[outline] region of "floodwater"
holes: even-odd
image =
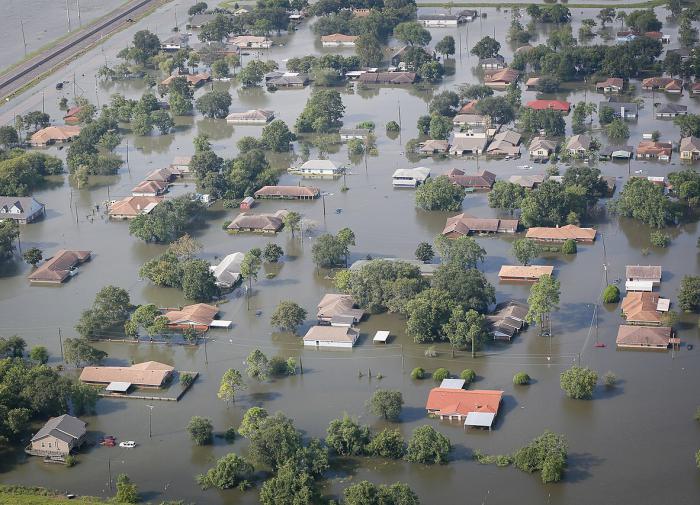
[[[25,54],[31,53],[59,38],[103,16],[126,2],[126,0],[57,0],[50,1],[42,0],[2,0],[0,7],[0,25],[3,29],[3,50],[0,54],[0,71],[9,66],[22,60]]]
[[[350,261],[370,256],[411,257],[419,241],[431,241],[442,229],[447,213],[417,211],[412,190],[392,190],[391,173],[398,167],[428,165],[436,175],[455,167],[475,172],[476,160],[424,160],[415,165],[404,158],[402,143],[414,136],[416,119],[426,111],[431,93],[476,80],[476,59],[465,50],[483,35],[496,33],[502,41],[510,14],[486,9],[487,18],[458,29],[433,29],[435,41],[448,34],[461,36],[463,53],[455,59],[455,72],[435,89],[389,88],[343,94],[346,127],[371,119],[377,123],[379,155],[350,165],[349,192],[340,192],[341,181],[312,181],[327,193],[325,217],[322,202],[261,202],[256,211],[271,211],[284,207],[302,212],[315,229],[300,242],[284,232],[274,237],[225,234],[220,225],[238,212],[213,206],[206,224],[192,233],[204,246],[200,257],[210,260],[275,241],[287,252],[276,278],[256,281],[249,311],[240,293],[228,296],[221,308],[221,318],[233,320],[233,329],[211,331],[208,349],[150,344],[100,343],[109,354],[107,365],[152,359],[174,364],[178,369],[200,371],[200,378],[179,403],[159,402],[153,408],[153,439],[148,438],[148,406],[138,400],[100,400],[96,416],[86,417],[91,432],[139,442],[135,450],[95,447],[79,455],[80,465],[70,469],[9,453],[0,457],[0,482],[37,485],[84,494],[110,496],[107,473],[128,473],[147,500],[179,499],[200,503],[256,503],[257,491],[200,492],[193,478],[230,450],[245,455],[247,443],[242,438],[227,446],[220,438],[210,447],[194,447],[184,428],[193,414],[212,418],[217,433],[238,425],[245,410],[254,405],[285,412],[308,437],[323,437],[329,421],[346,412],[379,431],[386,425],[365,411],[365,402],[376,388],[399,389],[406,401],[398,427],[407,438],[415,427],[428,423],[449,436],[456,448],[448,466],[433,467],[363,458],[347,461],[332,470],[324,492],[339,495],[346,486],[363,479],[383,483],[408,482],[426,504],[448,502],[503,504],[698,503],[700,480],[692,455],[700,446],[699,425],[691,418],[700,398],[694,387],[700,380],[697,350],[672,353],[617,352],[613,344],[620,320],[618,307],[600,309],[598,334],[592,328],[594,305],[604,285],[603,240],[580,248],[576,257],[542,256],[537,263],[553,264],[562,287],[560,309],[553,314],[553,339],[538,337],[536,327],[515,338],[511,344],[491,346],[475,360],[463,353],[452,359],[447,346],[441,345],[438,358],[424,358],[425,346],[415,345],[403,333],[404,321],[396,315],[374,315],[361,324],[362,338],[353,351],[304,350],[298,338],[275,332],[268,320],[279,300],[294,299],[313,315],[318,300],[333,287],[312,265],[310,249],[316,235],[349,226],[358,237]],[[91,249],[94,255],[75,278],[58,288],[30,287],[26,279],[30,267],[17,260],[0,271],[0,334],[20,334],[31,344],[47,345],[58,365],[58,334],[74,336],[73,325],[101,287],[110,283],[128,289],[133,302],[170,306],[186,303],[179,291],[156,287],[138,278],[138,266],[166,249],[130,238],[127,222],[111,222],[91,210],[109,197],[125,196],[150,170],[168,165],[176,154],[191,154],[193,136],[206,132],[220,156],[235,157],[237,140],[246,135],[259,135],[260,126],[229,126],[222,120],[206,120],[199,117],[182,119],[175,134],[145,138],[126,136],[119,152],[130,161],[117,176],[103,178],[82,191],[71,187],[66,176],[34,194],[47,205],[47,219],[22,228],[22,249],[36,246],[50,253],[60,248]],[[594,222],[605,241],[609,282],[623,278],[625,264],[660,264],[665,266],[661,294],[674,302],[683,275],[699,275],[696,222],[667,230],[675,238],[668,250],[649,247],[647,226],[603,215]],[[116,91],[137,98],[144,90],[138,82],[95,84],[94,73],[105,57],[110,64],[137,30],[152,26],[161,37],[167,35],[174,8],[169,4],[83,57],[74,64],[0,109],[0,124],[43,104],[53,118],[60,118],[53,81],[71,80],[76,69],[76,91],[103,104]],[[505,390],[505,400],[494,432],[465,431],[456,424],[427,419],[423,406],[432,381],[413,381],[408,374],[415,365],[431,370],[443,366],[455,374],[472,367],[479,377],[474,387]],[[473,463],[471,455],[475,448],[493,454],[511,452],[546,429],[565,434],[569,443],[569,464],[563,484],[543,485],[537,475]],[[249,385],[230,408],[216,398],[219,379],[228,367],[243,369],[244,356],[257,347],[270,356],[298,356],[303,363],[304,375]],[[268,107],[291,126],[312,89],[280,91],[240,90],[232,86],[233,110]],[[578,361],[602,373],[611,370],[621,379],[614,391],[598,389],[592,401],[568,400],[559,388],[559,372]],[[498,301],[527,298],[529,285],[499,283],[496,275],[501,264],[514,262],[510,252],[512,237],[477,238],[489,255],[482,267],[496,289]],[[277,61],[324,51],[305,25],[268,54]],[[617,176],[620,189],[631,171],[657,176],[679,169],[676,152],[673,163],[600,163],[603,174]],[[662,138],[678,140],[673,124],[652,119],[652,93],[643,93],[645,107],[638,122],[630,124],[634,145],[645,131],[661,130]],[[506,179],[529,160],[480,161],[480,166]],[[464,211],[477,216],[495,216],[484,194],[470,194],[464,199]],[[678,329],[683,342],[698,346],[697,318],[687,315]],[[572,102],[603,99],[576,87],[556,95]],[[384,134],[384,123],[397,119],[400,106],[403,135],[393,141]],[[511,381],[516,371],[525,371],[535,379],[531,386],[514,388]],[[389,329],[394,337],[387,346],[373,344],[370,337],[379,329]],[[329,156],[338,163],[349,163],[345,146]],[[699,104],[685,96],[677,99],[699,113]],[[282,168],[291,161],[280,155],[272,161]],[[285,174],[279,182],[296,184],[299,178]],[[502,52],[510,61],[513,50],[505,43]],[[63,157],[66,152],[52,147],[47,151]],[[534,98],[534,92],[523,92],[523,102]],[[592,347],[597,337],[606,348]],[[72,84],[62,92],[71,98]],[[664,29],[675,37],[675,26]]]

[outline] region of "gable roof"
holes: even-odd
[[[628,292],[622,302],[621,308],[623,315],[628,322],[633,322],[655,324],[661,324],[661,315],[657,308],[660,297],[658,293],[648,292]]]
[[[572,136],[567,144],[567,149],[572,150],[588,150],[590,147],[591,139],[588,135],[584,134],[578,134]]]
[[[168,187],[168,183],[166,182],[151,180],[145,180],[140,182],[136,187],[132,188],[132,193],[153,193],[157,195],[165,191]]]
[[[308,342],[321,341],[343,343],[354,343],[359,335],[359,332],[354,328],[342,326],[311,326],[303,338],[303,341]]]
[[[228,225],[227,229],[235,230],[244,229],[249,229],[265,231],[277,231],[281,229],[284,224],[283,218],[289,212],[285,210],[279,210],[273,214],[257,214],[250,212],[239,213],[234,220]]]
[[[679,114],[677,113],[687,112],[687,106],[678,104],[670,103],[664,103],[659,106],[656,110],[656,114]]]
[[[240,266],[245,256],[243,252],[236,252],[231,254],[230,254],[223,258],[218,265],[211,267],[212,273],[218,282],[229,284],[235,283],[240,277]]]
[[[596,89],[608,87],[614,87],[622,89],[624,86],[624,79],[620,78],[610,77],[605,80],[597,83],[596,84]]]
[[[510,68],[505,68],[485,76],[485,84],[493,84],[501,82],[506,83],[510,83],[516,80],[520,74],[520,72],[514,69]]]
[[[625,275],[627,279],[660,281],[662,277],[662,266],[627,265]]]
[[[669,345],[672,334],[672,327],[654,327],[626,325],[620,325],[616,339],[616,344],[624,346],[645,346],[666,347]]]
[[[510,219],[508,220],[496,218],[477,218],[463,213],[447,219],[442,234],[456,233],[464,235],[474,232],[513,232],[517,231],[519,221],[516,219]]]
[[[39,130],[31,136],[30,143],[36,145],[41,145],[53,142],[64,142],[80,135],[81,127],[68,125],[56,125],[54,126],[50,126]]]
[[[265,197],[279,197],[302,198],[315,198],[320,194],[320,190],[318,188],[305,186],[281,186],[264,186],[255,192],[254,195],[256,198]]]
[[[498,412],[501,400],[503,395],[503,391],[495,390],[471,390],[442,388],[439,387],[431,389],[426,404],[426,409],[441,415],[458,415],[465,416],[472,412],[488,413],[495,414]]]
[[[463,187],[486,188],[491,188],[495,182],[497,176],[493,173],[485,170],[479,174],[469,175],[458,169],[451,169],[446,175],[452,183]]]
[[[498,275],[499,277],[516,278],[529,279],[534,278],[538,278],[544,275],[552,275],[554,267],[545,265],[531,265],[527,266],[517,265],[502,265]]]
[[[173,366],[153,361],[149,361],[125,367],[99,366],[84,367],[79,378],[83,382],[107,384],[114,382],[123,382],[132,384],[136,386],[157,387],[161,386],[175,368]]]
[[[361,83],[372,84],[406,84],[415,83],[417,75],[415,72],[366,72],[359,76],[359,80]]]
[[[172,167],[167,167],[163,168],[157,169],[148,174],[145,179],[147,181],[168,182],[175,177],[181,175],[180,170]]]
[[[54,282],[59,283],[69,277],[72,268],[76,265],[85,261],[90,258],[91,251],[59,250],[50,258],[46,261],[27,277],[29,280],[35,282]]]
[[[324,42],[353,42],[353,43],[357,40],[358,36],[342,34],[340,33],[335,33],[333,34],[321,36],[321,41]]]
[[[64,413],[62,416],[50,418],[44,425],[31,439],[32,442],[39,440],[48,436],[53,436],[67,443],[80,438],[86,433],[86,423],[79,419]]]
[[[168,320],[168,324],[172,325],[185,324],[193,324],[205,326],[209,326],[211,324],[219,310],[216,306],[202,303],[195,304],[186,306],[179,310],[175,310],[169,311],[164,314]]]
[[[556,100],[551,100],[538,99],[527,102],[526,107],[531,108],[537,110],[556,110],[569,113],[571,107],[569,102]]]
[[[691,137],[685,137],[681,139],[680,146],[680,152],[687,151],[700,151],[700,137],[689,136]]]
[[[120,216],[135,217],[142,213],[147,214],[161,202],[163,198],[159,196],[131,196],[112,203],[109,207],[108,214],[111,216]]]
[[[536,240],[559,240],[563,241],[568,239],[594,241],[596,234],[596,230],[592,228],[584,228],[571,224],[560,227],[535,227],[529,228],[526,234],[526,238],[532,238]]]
[[[39,202],[31,196],[27,197],[0,196],[0,216],[4,214],[11,214],[12,219],[25,219],[40,210],[45,208],[45,204]],[[20,212],[14,213],[9,212],[13,209]]]
[[[557,144],[557,142],[553,140],[547,139],[544,137],[534,137],[531,142],[529,148],[530,151],[535,151],[541,149],[549,151],[555,151]]]
[[[336,316],[350,315],[357,319],[361,319],[364,314],[363,309],[354,309],[355,303],[351,295],[343,294],[336,294],[330,293],[324,295],[317,307],[317,319],[330,319]]]

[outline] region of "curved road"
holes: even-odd
[[[109,13],[102,19],[82,30],[78,31],[65,40],[11,69],[0,77],[0,98],[4,99],[34,80],[48,73],[53,69],[69,60],[104,37],[118,30],[132,19],[140,16],[153,7],[169,0],[132,0],[123,6]]]

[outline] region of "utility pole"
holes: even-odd
[[[108,458],[108,476],[109,478],[108,483],[110,491],[112,490],[112,483],[111,464],[111,459]]]
[[[603,247],[604,261],[603,266],[605,274],[606,287],[608,284],[608,277],[607,264],[607,260],[606,247],[604,237],[604,233],[601,233],[601,239]]]
[[[205,364],[209,365],[208,364],[208,360],[207,347],[207,339],[206,334],[203,334],[204,345],[205,357]]]
[[[68,0],[65,1],[67,18],[68,25],[68,29],[69,33],[71,31],[71,27],[70,16]]]
[[[400,145],[402,145],[402,139],[401,135],[402,125],[401,115],[400,100],[397,100],[398,108],[399,129]]]
[[[299,356],[300,373],[300,375],[303,375],[303,365],[302,358],[303,357]]]
[[[64,351],[63,352],[62,336],[61,329],[59,326],[58,331],[59,343],[60,347],[61,357],[62,362],[65,364]]]
[[[27,47],[25,34],[23,26],[23,21],[24,20],[20,19],[21,26],[22,40],[23,38],[24,54],[26,58],[27,52]]]
[[[152,411],[154,407],[155,406],[150,405],[146,405],[149,409],[149,439],[152,438]]]
[[[322,193],[321,195],[322,197],[323,207],[323,211],[324,221],[326,217],[326,212],[325,197],[325,193]]]
[[[82,26],[80,8],[80,0],[76,0],[77,9],[78,13],[79,26]]]
[[[45,113],[45,92],[42,88],[42,113]]]

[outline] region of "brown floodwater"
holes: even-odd
[[[238,424],[246,409],[254,405],[285,412],[308,437],[323,437],[329,421],[346,412],[379,431],[386,424],[365,411],[365,402],[376,388],[399,389],[406,400],[398,428],[407,438],[415,427],[428,423],[450,437],[456,449],[448,466],[433,467],[360,458],[335,465],[323,491],[338,495],[345,486],[366,478],[379,483],[408,482],[426,504],[448,502],[501,504],[698,503],[700,478],[693,456],[700,445],[700,426],[692,418],[700,398],[696,388],[700,381],[699,350],[688,350],[685,344],[699,344],[696,316],[685,316],[678,330],[684,345],[677,353],[616,352],[614,342],[620,319],[618,307],[600,309],[598,333],[591,329],[595,305],[604,284],[603,240],[580,247],[576,256],[544,255],[536,263],[553,265],[562,287],[560,309],[553,314],[553,339],[541,338],[533,327],[508,344],[490,346],[474,360],[465,352],[452,359],[446,345],[440,345],[438,358],[424,358],[425,346],[413,344],[404,334],[404,321],[396,315],[373,315],[361,324],[362,339],[352,351],[304,350],[299,338],[274,331],[268,320],[279,300],[294,299],[312,314],[320,297],[333,289],[324,272],[316,272],[309,253],[315,236],[349,226],[358,237],[350,261],[367,257],[411,257],[419,241],[431,241],[442,229],[448,213],[417,211],[412,190],[392,190],[391,173],[398,167],[429,166],[435,175],[455,167],[475,172],[475,159],[423,160],[414,164],[405,158],[403,144],[416,134],[415,125],[434,92],[477,80],[476,59],[465,50],[482,36],[495,32],[503,40],[511,14],[486,8],[487,18],[458,29],[432,29],[434,41],[447,34],[460,35],[464,51],[455,60],[455,72],[434,88],[388,88],[343,94],[346,127],[368,119],[376,122],[378,155],[351,163],[344,145],[329,158],[351,166],[347,192],[339,192],[342,181],[313,181],[328,195],[324,217],[322,202],[260,202],[255,211],[271,211],[284,207],[300,211],[312,228],[302,243],[284,232],[274,237],[225,234],[220,225],[238,212],[213,205],[206,223],[192,233],[203,245],[201,257],[210,261],[274,241],[287,252],[275,278],[256,281],[249,311],[240,291],[226,297],[220,314],[234,323],[230,330],[212,330],[206,356],[203,348],[145,344],[99,343],[108,354],[107,365],[156,359],[202,375],[179,403],[157,402],[153,410],[153,438],[148,438],[148,406],[137,400],[99,400],[96,415],[86,417],[91,435],[107,434],[139,442],[135,450],[95,447],[80,453],[78,466],[69,469],[16,453],[3,453],[0,459],[0,482],[45,486],[81,494],[108,496],[108,464],[113,474],[128,473],[147,500],[180,499],[200,503],[256,503],[257,491],[200,492],[193,478],[227,452],[247,453],[244,438],[229,445],[217,438],[213,446],[194,447],[184,427],[194,414],[211,418],[218,433]],[[235,157],[239,138],[261,133],[258,126],[234,126],[198,117],[180,119],[174,134],[141,138],[128,135],[117,151],[129,160],[116,176],[92,180],[89,188],[77,190],[62,176],[34,194],[48,206],[46,219],[22,228],[22,249],[36,246],[49,253],[61,248],[92,249],[94,256],[67,284],[54,288],[29,286],[26,276],[31,268],[17,259],[0,270],[0,335],[21,334],[31,345],[44,344],[52,353],[51,364],[59,364],[59,328],[64,337],[74,336],[74,324],[102,286],[112,284],[128,289],[133,302],[171,306],[186,303],[179,291],[156,287],[138,278],[138,266],[166,249],[161,245],[146,244],[129,236],[127,222],[111,222],[92,209],[109,197],[125,196],[151,170],[168,165],[175,155],[191,154],[193,136],[206,132],[220,156]],[[94,76],[99,64],[116,62],[115,55],[139,29],[149,28],[166,37],[175,7],[182,16],[188,6],[171,4],[112,38],[38,86],[0,108],[2,124],[43,104],[54,119],[62,117],[56,106],[60,96],[72,97],[72,83],[56,93],[54,81],[76,79],[76,91],[102,104],[115,92],[136,98],[145,91],[141,82],[96,83]],[[667,250],[650,247],[647,226],[603,214],[593,222],[605,240],[609,282],[623,278],[626,264],[660,264],[665,268],[660,293],[674,302],[683,275],[699,275],[696,222],[668,230],[674,241]],[[413,381],[408,374],[415,365],[431,370],[444,365],[454,374],[471,367],[479,374],[474,387],[503,389],[506,395],[494,432],[465,431],[458,425],[426,418],[424,404],[432,380]],[[563,483],[543,486],[538,477],[514,469],[479,465],[470,458],[475,448],[491,454],[511,452],[546,429],[564,434],[569,442],[569,464]],[[243,369],[244,356],[257,347],[270,356],[297,356],[303,361],[304,375],[258,383],[251,382],[230,408],[216,398],[219,379],[228,367]],[[232,84],[233,110],[268,107],[291,126],[312,89],[282,91],[240,90]],[[592,401],[568,400],[559,388],[559,373],[577,361],[602,373],[611,370],[621,379],[612,392],[599,387]],[[527,298],[529,285],[498,283],[498,267],[514,261],[510,252],[512,237],[476,238],[489,254],[482,268],[495,287],[498,301]],[[285,45],[268,51],[276,61],[324,51],[304,23],[297,33],[279,40]],[[680,168],[676,152],[672,163],[599,163],[603,174],[616,176],[619,190],[629,171],[658,176]],[[630,124],[632,145],[640,141],[642,132],[660,130],[664,139],[679,140],[673,123],[652,119],[652,94],[644,92],[641,119]],[[511,175],[544,171],[541,165],[526,173],[516,167],[530,162],[525,158],[511,161],[479,160],[479,165],[506,179]],[[469,194],[464,201],[464,211],[479,216],[495,216],[484,194]],[[574,85],[555,96],[571,101],[602,100],[602,96]],[[400,106],[403,133],[393,141],[384,134],[384,123],[398,119]],[[511,381],[516,371],[525,371],[535,379],[531,386],[514,388]],[[374,345],[370,338],[378,329],[389,329],[394,337],[388,345]],[[685,96],[673,99],[700,113],[698,102]],[[294,157],[274,156],[274,165],[285,168]],[[284,174],[279,182],[296,184],[299,178]],[[575,18],[594,17],[597,10],[581,14],[577,8]],[[503,54],[510,61],[513,48],[504,43]],[[63,157],[66,151],[51,147],[47,152]],[[534,98],[534,92],[523,91],[523,102]],[[592,347],[597,337],[606,348]],[[675,26],[664,27],[675,39]]]

